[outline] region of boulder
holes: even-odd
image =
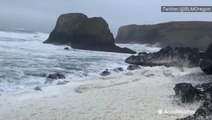
[[[196,100],[198,100],[202,97],[200,97],[201,91],[196,88],[193,87],[192,84],[186,83],[178,83],[180,84],[176,84],[174,88],[175,94],[175,95],[179,97],[182,103],[192,102]]]
[[[125,70],[121,67],[116,67],[118,68],[114,68],[113,71],[116,72],[121,72]]]
[[[64,50],[69,50],[69,48],[67,47],[65,47]]]
[[[34,90],[37,91],[41,91],[43,90],[39,87],[35,87]]]
[[[212,22],[194,21],[183,21],[185,22],[180,21],[176,21],[174,22],[162,23],[158,24],[148,25],[128,25],[120,27],[116,38],[116,42],[119,43],[132,43],[149,44],[151,45],[158,44],[162,47],[170,46],[173,47],[186,47],[197,48],[201,50],[203,50],[207,49],[207,45],[211,43],[212,43],[212,34],[211,36],[212,30]]]
[[[138,65],[130,65],[126,68],[129,70],[135,70],[140,69],[142,68]]]
[[[49,74],[47,78],[54,80],[61,79],[65,79],[66,78],[63,74],[59,73],[52,73],[54,74]]]
[[[51,31],[49,38],[43,43],[47,43],[61,45],[69,45],[73,48],[80,49],[88,50],[103,51],[113,52],[126,53],[132,53],[132,54],[136,53],[136,52],[127,48],[121,48],[115,45],[115,41],[113,36],[109,29],[109,27],[107,23],[103,18],[99,17],[89,18],[85,15],[81,13],[70,13],[68,14],[64,14],[59,17],[57,21],[56,26],[52,32]]]
[[[178,89],[177,90],[179,91],[179,89],[183,89],[187,91],[189,90],[187,89],[194,89],[191,91],[196,91],[191,93],[194,93],[199,96],[202,96],[201,99],[202,100],[204,101],[200,107],[198,108],[194,114],[185,118],[177,119],[178,120],[212,120],[212,96],[211,98],[212,92],[212,83],[205,83],[197,85],[194,88],[191,84],[185,83],[181,83],[177,85],[176,85]],[[179,92],[175,94],[181,95],[180,94],[180,93]],[[189,93],[189,92],[186,93],[190,96],[191,96]],[[192,95],[192,100],[194,98]],[[199,90],[201,91],[198,91]]]
[[[133,55],[129,57],[125,60],[126,63],[138,65],[145,66],[151,66],[149,67],[156,66],[165,66],[170,67],[168,66],[183,67],[194,67],[199,66],[199,62],[202,57],[202,53],[200,53],[198,49],[194,48],[188,48],[178,47],[176,48],[166,47],[157,52],[153,53],[140,53],[137,55]]]
[[[99,74],[102,76],[107,76],[111,74],[111,72],[107,69],[101,73]]]
[[[212,99],[208,100],[207,100],[203,102],[203,103],[196,111],[192,116],[189,116],[185,118],[177,119],[178,120],[212,120]]]

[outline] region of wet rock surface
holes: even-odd
[[[138,65],[130,65],[126,68],[129,70],[135,70],[140,69],[142,68]]]
[[[37,91],[41,91],[43,90],[39,87],[35,87],[34,90]]]
[[[199,66],[199,62],[202,57],[202,55],[199,51],[198,49],[192,48],[186,47],[188,48],[179,47],[175,48],[167,47],[162,49],[158,52],[152,53],[139,53],[137,56],[133,55],[129,57],[125,60],[126,63],[138,65],[145,66],[151,66],[149,67],[156,66],[164,66],[171,67],[169,66],[182,67],[192,67]]]
[[[198,108],[194,114],[185,118],[177,119],[178,120],[212,120],[212,83],[206,83],[197,85],[193,87],[191,84],[187,83],[180,83],[176,85],[174,89],[176,93],[177,94],[175,95],[180,97],[182,101],[180,102],[186,103],[197,100],[201,100],[203,101],[202,105]]]
[[[65,79],[66,78],[65,75],[64,75],[60,73],[52,73],[54,74],[50,74],[46,77],[53,80],[61,79]]]
[[[202,70],[203,71],[207,74],[212,74],[212,45],[211,43],[208,47],[208,49],[206,50],[204,54],[204,58],[200,60],[200,67]]]
[[[64,50],[71,50],[67,47],[65,47]]]
[[[177,119],[178,120],[212,120],[212,99],[208,100],[205,100],[202,104],[196,111],[194,114],[185,118]]]
[[[105,70],[101,73],[99,74],[102,76],[107,76],[111,74],[112,73],[108,70],[110,69],[107,69]]]
[[[179,97],[181,102],[184,103],[192,102],[196,100],[200,100],[201,96],[201,91],[198,89],[192,86],[192,84],[186,83],[178,83],[180,84],[176,84],[174,88],[175,94],[175,95]]]
[[[116,72],[121,72],[125,70],[121,67],[116,67],[118,68],[114,68],[113,71]]]

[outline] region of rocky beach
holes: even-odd
[[[42,91],[33,91],[10,95],[0,99],[1,107],[0,113],[1,113],[0,119],[21,120],[30,119],[34,120],[38,119],[43,120],[68,120],[72,119],[75,120],[82,119],[93,120],[97,119],[106,120],[127,120],[131,119],[138,120],[143,119],[156,120],[154,119],[163,120],[175,120],[178,118],[182,118],[194,114],[195,110],[201,105],[197,102],[190,104],[183,104],[174,97],[175,93],[173,89],[177,83],[184,82],[194,82],[193,79],[186,79],[194,74],[197,76],[203,76],[195,82],[197,84],[202,82],[202,79],[206,79],[199,68],[181,68],[181,69],[172,67],[168,68],[164,67],[144,67],[140,69],[132,71],[126,71],[103,77],[93,77],[87,78],[82,82],[71,82],[62,86],[50,87],[42,88]],[[181,113],[176,112],[181,110]]]
[[[115,39],[109,28],[108,22],[101,17],[89,17],[82,13],[67,13],[59,16],[56,23],[55,27],[50,34],[46,33],[18,30],[9,31],[9,30],[0,31],[0,63],[1,67],[0,72],[0,120],[212,120],[212,85],[211,81],[212,75],[212,45],[210,40],[211,26],[211,22],[174,22],[145,26],[126,26],[119,29],[118,35]],[[134,37],[139,38],[134,40],[145,43],[139,44],[133,44],[125,39],[133,40],[129,37]],[[163,39],[167,44],[159,45],[157,41],[164,42],[160,40]],[[195,43],[189,42],[194,38],[199,40]],[[138,31],[145,33],[140,36],[136,35]],[[136,36],[127,35],[132,32]],[[180,30],[185,31],[179,36]],[[200,45],[202,40],[207,41]],[[151,43],[146,43],[147,38]],[[197,24],[196,28],[192,24]],[[116,44],[121,42],[126,44]]]

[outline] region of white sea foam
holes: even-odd
[[[166,111],[194,111],[198,108],[199,104],[193,104],[179,105],[174,102],[174,93],[173,86],[178,82],[172,79],[195,73],[200,73],[199,68],[184,68],[180,69],[173,67],[168,68],[164,67],[143,67],[142,69],[133,71],[125,71],[122,73],[114,74],[104,77],[96,76],[92,76],[85,78],[84,82],[74,81],[63,86],[51,86],[44,88],[42,92],[24,92],[7,96],[0,100],[0,105],[2,109],[0,109],[1,114],[0,119],[20,120],[24,118],[27,119],[37,120],[35,119],[48,120],[54,119],[69,120],[100,119],[104,120],[108,119],[127,120],[131,119],[136,120],[174,120],[178,118],[185,117],[191,114],[190,112],[185,113],[181,112],[168,114]]]
[[[159,47],[156,46],[158,45],[154,45],[142,44],[117,44],[122,47],[127,47],[134,50],[138,52],[145,52],[150,53],[159,51],[161,48]]]
[[[179,105],[174,102],[174,92],[173,88],[177,82],[186,82],[190,79],[194,80],[193,76],[202,74],[200,68],[181,68],[169,67],[169,68],[161,66],[155,67],[143,67],[139,70],[131,71],[126,70],[127,65],[124,61],[130,54],[124,54],[105,52],[88,51],[72,49],[68,51],[63,50],[65,46],[58,46],[41,43],[48,37],[48,34],[40,33],[28,33],[0,32],[0,94],[4,94],[0,98],[0,119],[19,120],[25,119],[40,120],[50,120],[54,119],[63,120],[75,120],[96,119],[109,120],[107,119],[127,120],[131,119],[136,120],[174,120],[178,118],[187,116],[187,114],[161,114],[165,111],[195,111],[199,105],[197,104]],[[50,84],[44,84],[46,79],[41,77],[35,77],[27,74],[35,74],[44,73],[48,74],[54,72],[60,72],[66,75],[68,81],[70,81],[68,84],[61,86],[56,85],[57,81]],[[139,52],[154,52],[159,50],[160,48],[154,47],[150,47],[147,45],[119,45],[122,46],[129,47]],[[119,73],[112,72],[111,76],[102,77],[98,74],[107,68],[112,69],[116,67],[123,67],[125,70]],[[32,88],[39,85],[43,91],[34,91]],[[205,78],[204,75],[200,81]]]
[[[0,86],[3,92],[13,92],[22,89],[29,88],[31,89],[36,86],[50,86],[45,84],[45,78],[30,76],[33,74],[48,74],[56,72],[60,72],[66,75],[68,81],[72,81],[79,80],[83,77],[97,75],[101,72],[107,68],[112,69],[116,67],[122,67],[126,70],[127,65],[124,61],[130,54],[125,54],[105,52],[90,51],[71,49],[69,51],[65,51],[64,48],[66,46],[59,46],[48,44],[41,43],[46,40],[49,34],[44,33],[30,32],[18,32],[10,31],[12,32],[4,31],[0,31],[0,67],[1,65],[0,74]],[[160,49],[156,47],[149,47],[146,45],[127,44],[123,45],[119,44],[120,46],[125,47],[130,47],[135,50],[139,52],[154,52]]]

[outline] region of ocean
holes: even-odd
[[[83,80],[83,78],[91,76],[99,76],[100,73],[106,69],[112,69],[118,67],[122,67],[126,70],[128,64],[123,61],[130,56],[130,54],[103,52],[94,51],[80,50],[70,48],[70,50],[64,50],[65,45],[60,45],[42,44],[48,38],[49,34],[47,33],[33,32],[21,31],[15,30],[17,31],[0,31],[0,91],[0,95],[29,90],[34,90],[33,88],[38,86],[41,87],[56,85],[56,81],[50,84],[45,84],[46,80],[46,77],[42,77],[43,74],[49,74],[58,72],[64,74],[66,77],[66,81],[76,81]],[[128,47],[138,52],[155,52],[161,49],[160,48],[146,45],[132,44],[118,44],[119,46],[124,47]]]

